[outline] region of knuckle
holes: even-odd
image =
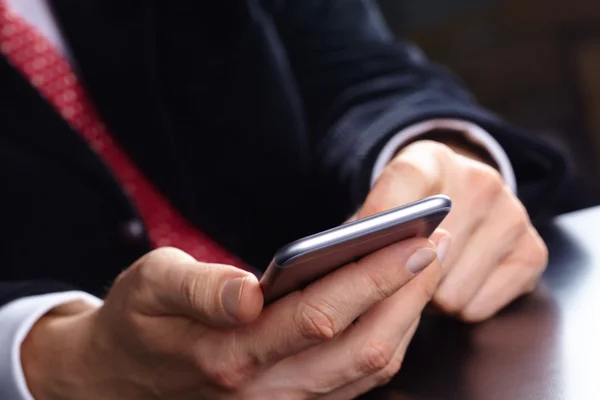
[[[182,257],[191,258],[188,254],[179,249],[172,247],[163,247],[153,250],[146,255],[145,259],[145,263],[165,263],[170,262],[174,259],[178,259]]]
[[[432,154],[438,159],[444,161],[448,160],[456,154],[451,148],[446,145],[439,142],[433,141],[428,141],[424,144],[427,145]]]
[[[534,252],[534,264],[543,268],[547,266],[549,259],[549,251],[547,245],[540,239],[538,239],[536,248]]]
[[[398,356],[394,356],[388,365],[382,370],[376,374],[376,386],[382,386],[387,384],[397,375],[400,370],[402,366],[403,358]]]
[[[521,202],[512,194],[508,188],[503,188],[503,195],[508,203],[508,208],[512,217],[511,223],[509,227],[511,233],[515,234],[516,236],[520,236],[528,229],[530,225],[530,221],[529,216],[527,211]]]
[[[502,184],[499,184],[493,180],[489,181],[485,179],[470,179],[469,186],[475,188],[473,197],[470,206],[472,210],[488,210],[498,196],[500,196],[504,188]]]
[[[198,358],[198,366],[201,373],[215,386],[225,391],[234,392],[240,390],[251,377],[255,368],[256,364],[250,356],[237,355],[235,359],[223,359],[215,358],[210,360],[205,357]]]
[[[486,164],[478,163],[476,167],[473,168],[473,177],[476,181],[483,182],[487,183],[490,187],[497,188],[504,188],[504,181],[499,171],[492,167]]]
[[[408,176],[413,177],[414,181],[419,182],[424,193],[439,193],[442,189],[442,183],[440,179],[435,179],[419,164],[412,162],[408,159],[399,157],[390,163],[389,167],[386,172],[393,177],[402,176]]]
[[[509,188],[505,186],[504,190],[506,194],[510,200],[512,209],[513,209],[515,213],[521,216],[525,221],[529,221],[529,215],[527,210],[523,204],[517,197]]]
[[[437,305],[445,312],[451,315],[456,315],[460,314],[465,307],[467,303],[467,299],[458,291],[455,290],[450,292],[445,292],[441,294],[437,294],[434,298]]]
[[[532,226],[528,225],[527,233],[524,237],[525,246],[523,250],[526,250],[524,258],[524,263],[526,267],[533,268],[541,274],[547,266],[549,261],[549,251],[547,245]]]
[[[506,233],[506,237],[513,239],[516,239],[522,236],[523,233],[527,230],[529,225],[529,221],[522,217],[517,216],[509,222],[508,227]]]
[[[372,272],[373,273],[366,274],[365,277],[368,281],[366,286],[370,288],[371,292],[376,300],[382,300],[387,298],[394,294],[395,290],[393,286],[393,280],[391,280],[387,277],[380,273]]]
[[[303,306],[302,306],[298,315],[298,322],[297,324],[302,337],[311,341],[327,341],[332,339],[339,333],[339,329],[327,307],[318,306],[307,303]]]
[[[499,171],[490,166],[480,163],[469,163],[470,166],[467,171],[467,180],[471,186],[472,185],[492,194],[497,194],[504,189],[504,181]]]
[[[146,254],[143,259],[137,266],[140,278],[144,280],[156,281],[157,279],[161,279],[163,274],[170,264],[175,260],[181,259],[181,257],[191,257],[179,249],[168,247],[164,247],[152,251]]]
[[[377,374],[382,374],[383,372],[392,360],[395,350],[395,346],[390,341],[378,341],[369,343],[362,349],[356,362],[356,369],[362,376]]]
[[[448,146],[437,141],[431,140],[420,140],[406,147],[406,150],[416,149],[425,151],[433,155],[438,158],[450,157],[455,154],[453,150]]]
[[[153,282],[159,280],[165,268],[163,264],[159,262],[155,262],[155,256],[151,253],[149,253],[146,258],[145,262],[139,264],[136,270],[139,278],[142,282]]]

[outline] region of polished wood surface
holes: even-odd
[[[550,264],[536,293],[520,300],[491,320],[477,325],[468,325],[438,316],[426,316],[409,349],[401,372],[390,384],[365,396],[364,399],[405,400],[415,399],[506,400],[588,400],[600,400],[600,207],[558,217],[553,223],[540,229],[550,249]]]

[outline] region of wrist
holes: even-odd
[[[21,363],[27,384],[31,393],[36,400],[45,400],[88,399],[90,394],[85,392],[87,376],[91,376],[90,366],[94,358],[90,354],[92,349],[89,332],[95,312],[95,308],[82,302],[78,302],[59,307],[46,315],[36,322],[21,345]]]

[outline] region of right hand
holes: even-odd
[[[440,264],[435,258],[435,245],[426,239],[412,239],[388,247],[336,271],[304,289],[291,294],[263,309],[263,297],[258,281],[254,276],[231,266],[200,263],[179,250],[164,248],[149,253],[120,275],[100,308],[65,307],[40,319],[22,345],[22,362],[28,385],[37,400],[59,399],[265,399],[352,398],[392,378],[399,369],[405,350],[417,326],[421,312],[436,290],[440,277]],[[415,276],[407,266],[414,270],[430,265]]]

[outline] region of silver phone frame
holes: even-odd
[[[296,240],[280,248],[275,254],[273,259],[261,279],[261,283],[267,304],[287,293],[280,293],[273,288],[281,274],[285,274],[285,270],[293,267],[299,259],[301,264],[310,260],[310,255],[323,250],[332,250],[339,246],[342,251],[345,243],[358,241],[365,239],[361,244],[372,238],[380,238],[379,232],[399,229],[408,224],[422,220],[427,226],[419,236],[428,237],[451,210],[452,202],[450,198],[444,195],[436,195],[365,218]],[[329,271],[324,271],[323,276],[340,267],[338,266],[331,266]],[[364,256],[381,248],[380,247],[362,255]],[[298,285],[308,284],[305,282],[298,282]],[[430,217],[436,216],[435,220]]]

